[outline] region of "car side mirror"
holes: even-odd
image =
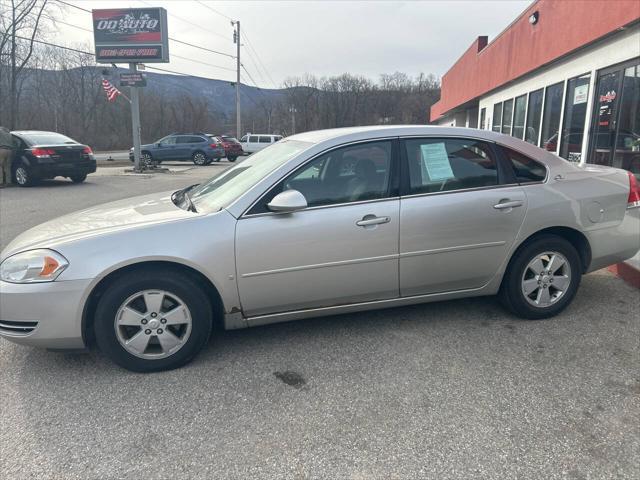
[[[158,147],[162,147],[162,143],[160,142],[159,142],[155,145]]]
[[[292,190],[287,190],[277,195],[268,203],[267,208],[273,212],[292,212],[304,209],[308,206],[306,199],[303,194],[296,190],[290,189]]]

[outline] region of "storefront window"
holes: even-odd
[[[623,79],[621,103],[615,152],[613,162],[614,166],[628,170],[640,177],[640,64],[625,69]]]
[[[500,132],[501,124],[502,103],[498,103],[494,105],[493,112],[493,119],[492,130],[495,132]]]
[[[612,166],[625,169],[634,173],[640,178],[640,64],[636,61],[622,66],[614,67],[599,72],[596,90],[592,135],[589,161],[593,163]]]
[[[528,106],[527,110],[526,129],[525,140],[530,143],[537,145],[539,136],[542,109],[543,95],[543,89],[539,89],[529,94]]]
[[[544,116],[542,124],[542,135],[541,139],[542,147],[553,152],[557,151],[558,141],[558,136],[560,124],[560,119],[562,107],[562,98],[564,81],[546,88],[544,107]]]
[[[486,108],[482,108],[480,114],[480,119],[479,128],[481,129],[485,129],[485,122],[486,112]]]
[[[579,162],[582,157],[582,145],[584,136],[587,102],[589,91],[590,74],[570,79],[568,82],[565,104],[560,152],[560,156],[570,161]]]
[[[513,111],[513,98],[504,102],[503,114],[502,115],[502,133],[509,135],[511,134],[511,126]]]
[[[513,128],[512,135],[517,138],[521,139],[523,138],[524,130],[526,107],[526,95],[522,95],[515,99],[513,123]]]

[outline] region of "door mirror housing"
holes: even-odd
[[[290,189],[292,190],[287,190],[277,195],[268,203],[267,208],[273,212],[292,212],[304,209],[308,206],[306,199],[303,194],[296,190]]]

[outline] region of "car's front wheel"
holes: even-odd
[[[207,158],[205,154],[201,152],[195,152],[192,157],[193,163],[197,165],[202,166],[207,164]]]
[[[207,343],[212,329],[212,310],[206,294],[189,276],[179,272],[169,272],[159,269],[140,270],[120,278],[108,288],[99,301],[96,309],[94,327],[96,341],[100,349],[113,361],[124,368],[138,372],[150,372],[177,368],[191,361]]]
[[[563,238],[555,235],[544,235],[534,239],[519,249],[512,259],[505,274],[500,293],[501,299],[506,308],[516,315],[526,319],[539,319],[548,318],[558,314],[572,302],[581,280],[582,268],[580,257],[573,245]]]

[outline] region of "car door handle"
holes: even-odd
[[[389,223],[391,219],[388,216],[378,217],[371,215],[367,215],[362,219],[356,222],[356,225],[363,227],[380,224]]]
[[[502,201],[492,207],[495,209],[501,210],[505,209],[509,209],[519,207],[523,205],[523,201],[519,200],[511,201],[506,200],[508,201]]]

